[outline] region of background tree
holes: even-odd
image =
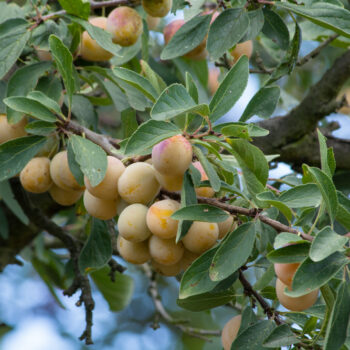
[[[199,326],[198,318],[204,318],[220,309],[230,318],[222,332],[223,349],[349,349],[349,317],[350,313],[349,258],[350,202],[349,197],[350,141],[333,136],[340,124],[327,118],[331,113],[348,113],[346,86],[350,73],[350,13],[343,1],[294,1],[238,0],[211,2],[198,0],[189,2],[144,0],[83,1],[44,1],[0,2],[0,95],[0,197],[0,270],[11,264],[31,263],[58,302],[58,288],[68,297],[80,292],[77,306],[84,306],[86,324],[80,339],[88,345],[93,343],[93,312],[95,305],[91,288],[97,288],[113,313],[125,309],[132,299],[133,278],[141,273],[147,278],[148,292],[154,305],[154,317],[148,322],[155,330],[161,323],[204,341],[214,341],[212,348],[217,348],[221,329],[208,323]],[[260,87],[239,117],[225,119],[246,88],[249,75],[257,76]],[[178,281],[177,306],[185,313],[172,314],[161,298],[160,288],[173,275]],[[269,178],[269,170],[284,162],[292,167],[288,176]],[[319,44],[310,52],[302,56],[303,43],[312,40]],[[170,12],[185,16],[170,23],[162,19]],[[189,316],[192,322],[183,322],[181,315]]]

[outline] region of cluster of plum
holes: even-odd
[[[112,156],[107,156],[107,169],[103,180],[96,186],[92,186],[88,178],[84,176],[84,187],[79,184],[70,170],[67,151],[63,150],[54,155],[51,161],[48,156],[37,156],[31,159],[20,173],[20,181],[24,189],[33,193],[43,193],[48,191],[54,201],[64,206],[69,206],[75,204],[83,195],[83,203],[88,214],[102,220],[110,220],[119,214],[117,247],[121,256],[127,261],[134,264],[142,264],[151,260],[155,270],[166,276],[174,276],[187,268],[194,259],[214,245],[228,233],[233,230],[235,225],[233,217],[229,216],[226,221],[219,223],[214,223],[194,221],[186,236],[179,243],[175,242],[178,226],[178,221],[171,218],[172,214],[180,208],[180,203],[171,199],[155,200],[161,188],[171,191],[177,191],[181,190],[183,175],[192,163],[200,171],[202,180],[209,179],[199,162],[192,162],[192,147],[188,140],[181,135],[176,135],[161,142],[154,146],[152,152],[152,158],[144,162],[136,162],[125,167],[122,161]],[[17,137],[26,135],[23,122],[13,125],[7,123],[6,116],[2,116],[0,121],[7,130],[7,138],[0,139],[1,143]],[[214,197],[214,191],[209,187],[200,187],[195,189],[199,196]]]

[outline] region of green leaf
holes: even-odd
[[[274,246],[275,249],[278,249],[285,246],[290,243],[294,243],[296,242],[300,243],[301,241],[306,242],[299,236],[298,235],[287,232],[282,232],[275,237]]]
[[[235,124],[233,125],[229,125],[222,128],[221,131],[223,135],[231,137],[237,137],[245,139],[250,139],[250,136],[248,131],[248,127],[247,125],[243,125]]]
[[[235,291],[225,291],[223,292],[210,292],[197,295],[193,296],[183,299],[177,299],[177,305],[187,310],[191,311],[196,312],[213,309],[214,308],[229,303],[235,296]]]
[[[0,79],[2,79],[5,75],[8,72],[19,57],[23,50],[30,36],[30,32],[27,28],[29,23],[23,19],[19,18],[12,18],[0,24]]]
[[[243,265],[245,264],[252,251],[255,240],[255,227],[254,223],[250,222],[240,226],[227,237],[221,244],[216,252],[209,269],[210,277],[212,281],[220,281],[226,278],[237,270]]]
[[[70,110],[72,103],[72,96],[75,90],[74,74],[73,67],[73,59],[72,55],[69,50],[58,37],[54,35],[50,35],[49,40],[50,49],[58,70],[61,75],[62,76],[68,98],[68,104]]]
[[[126,109],[121,112],[121,117],[123,133],[123,137],[126,138],[130,137],[136,130],[138,127],[138,125],[136,117],[136,111],[131,108]]]
[[[48,122],[44,121],[33,121],[26,125],[25,128],[27,132],[27,133],[35,135],[47,136],[54,132],[55,131],[57,127],[55,123]]]
[[[90,12],[90,3],[82,0],[73,0],[75,1],[67,0],[59,0],[59,2],[63,9],[69,14],[77,16],[87,20],[89,16]]]
[[[295,336],[288,325],[286,324],[282,324],[274,329],[270,335],[264,340],[263,346],[269,348],[279,348],[284,346],[288,346],[299,342],[299,341]]]
[[[194,205],[190,205],[182,208],[173,213],[171,217],[176,220],[189,220],[207,222],[222,222],[226,220],[229,216],[226,212],[216,207],[210,205],[204,204],[196,204]]]
[[[80,25],[87,31],[91,38],[95,40],[98,44],[100,46],[104,49],[110,52],[118,58],[123,57],[123,48],[113,43],[111,34],[107,31],[103,29],[93,25],[86,21],[74,16],[66,15],[70,20]],[[135,44],[131,47],[125,49],[130,50],[132,47],[132,56],[130,59],[140,50],[140,46]],[[126,63],[124,62],[119,64]],[[135,53],[135,49],[137,50]]]
[[[198,89],[194,80],[190,72],[186,71],[185,77],[186,85],[186,89],[193,100],[194,100],[198,105],[199,97]]]
[[[167,86],[162,77],[155,72],[146,61],[142,60],[140,60],[140,64],[142,68],[142,71],[144,75],[150,82],[154,88],[157,92],[157,97]]]
[[[72,143],[70,142],[68,142],[67,147],[67,155],[69,168],[79,185],[83,187],[85,185],[84,182],[84,175],[80,168],[80,167],[76,160],[74,152],[72,147]]]
[[[220,178],[212,165],[207,159],[202,152],[198,147],[193,147],[193,151],[195,155],[196,155],[202,166],[205,172],[208,177],[210,184],[214,192],[218,192],[220,190],[221,184]]]
[[[264,155],[261,150],[247,141],[242,139],[228,139],[227,141],[230,145],[232,149],[233,154],[237,160],[242,171],[248,189],[251,194],[255,195],[264,191],[265,186],[267,181],[269,168],[268,167],[268,163]]]
[[[264,321],[259,321],[246,329],[239,335],[237,337],[231,345],[231,349],[238,350],[263,350],[264,348],[263,344],[265,340],[274,329],[276,324],[271,320],[262,320]]]
[[[175,34],[168,43],[163,50],[160,56],[162,60],[167,60],[182,56],[189,52],[198,46],[202,41],[205,37],[208,31],[210,23],[211,16],[207,15],[201,15],[193,18],[187,22],[177,30]]]
[[[335,218],[337,212],[338,202],[337,196],[336,189],[331,179],[326,173],[319,169],[315,167],[307,167],[310,173],[314,182],[315,182],[319,189],[321,193],[327,209],[331,222],[333,222]]]
[[[108,228],[106,222],[93,218],[90,232],[88,238],[85,243],[83,247],[79,256],[79,267],[82,272],[87,272],[91,269],[98,269],[104,266],[111,258],[112,254],[112,250],[111,239],[108,232]]]
[[[189,94],[184,86],[180,84],[173,84],[163,91],[152,108],[151,113],[151,119],[158,120],[162,121],[171,119],[175,117],[183,115],[187,113],[197,113],[203,116],[207,116],[209,113],[209,109],[206,104],[202,104],[198,105],[192,98]]]
[[[343,281],[341,285],[339,286],[334,306],[331,313],[326,332],[324,348],[326,350],[340,349],[346,341],[347,335],[347,329],[349,324],[350,312],[350,287],[348,281]]]
[[[80,136],[73,135],[68,139],[71,145],[75,155],[75,158],[80,167],[82,171],[87,177],[92,186],[96,186],[104,179],[107,168],[107,157],[105,151],[101,147],[90,141]]]
[[[288,246],[282,247],[276,250],[273,250],[266,255],[267,259],[273,263],[295,263],[303,261],[309,255],[310,243],[303,241],[299,241],[298,244],[293,244]]]
[[[193,166],[192,163],[190,167],[191,169],[191,173],[187,170],[184,174],[183,178],[183,182],[181,192],[181,208],[192,205],[197,204],[197,198],[194,186],[193,176],[192,171]],[[178,224],[178,228],[176,238],[176,243],[178,243],[187,233],[191,226],[193,222],[192,218],[189,220],[180,220]]]
[[[348,38],[350,38],[350,13],[348,10],[338,6],[324,2],[315,2],[311,7],[297,5],[287,2],[276,2],[275,4],[276,6],[293,12],[324,28],[330,29],[339,34],[343,35]]]
[[[252,10],[248,12],[249,22],[249,24],[248,29],[244,35],[244,37],[239,41],[244,42],[250,40],[254,40],[256,37],[261,31],[263,27],[264,23],[264,18],[263,11],[260,7],[256,10]]]
[[[41,62],[28,65],[18,69],[11,77],[8,83],[7,92],[7,97],[14,96],[26,96],[30,91],[34,89],[38,82],[39,77],[42,75],[52,67],[52,62],[47,61],[45,62]],[[19,112],[15,111],[8,107],[6,112],[7,116],[10,123],[16,123],[22,119],[24,113]]]
[[[247,305],[243,310],[241,313],[241,323],[239,328],[238,335],[239,335],[248,328],[257,322],[257,317],[256,315],[250,306],[251,305]]]
[[[52,76],[44,76],[39,79],[38,84],[37,84],[35,89],[38,91],[42,91],[43,92],[49,97],[59,103],[62,95],[62,86],[61,81],[58,77]]]
[[[263,11],[265,20],[264,25],[262,29],[262,32],[283,50],[287,50],[289,45],[289,32],[287,27],[281,17],[275,12],[265,8]]]
[[[210,27],[208,38],[207,47],[211,60],[215,60],[221,57],[226,51],[230,49],[239,42],[247,31],[249,27],[249,17],[246,11],[242,9],[228,9],[220,13]]]
[[[320,261],[326,258],[330,255],[337,251],[343,250],[344,245],[350,240],[346,237],[339,235],[335,232],[328,226],[322,229],[322,230],[318,232],[316,236],[312,242],[310,250],[310,257],[314,262]]]
[[[133,294],[134,288],[134,282],[132,278],[128,275],[115,272],[115,280],[113,283],[109,275],[109,271],[110,271],[108,267],[105,267],[97,271],[92,272],[91,275],[92,278],[97,287],[107,302],[110,310],[116,312],[124,309],[130,302]]]
[[[338,191],[337,190],[338,202],[338,207],[337,211],[336,220],[340,223],[347,229],[350,231],[350,201],[347,196],[345,196],[342,192]]]
[[[28,97],[13,97],[15,96],[4,99],[4,103],[13,110],[21,112],[29,115],[44,121],[51,122],[56,122],[56,117],[46,106],[39,102]]]
[[[149,80],[144,77],[141,75],[131,70],[125,68],[119,67],[114,67],[113,70],[114,75],[137,89],[153,102],[155,102],[158,96],[158,94],[156,90],[153,86],[149,81]]]
[[[30,159],[34,157],[46,142],[46,138],[42,136],[28,136],[20,138],[14,139],[0,145],[0,181],[8,179],[16,175],[23,169]]]
[[[40,91],[32,91],[28,93],[27,97],[40,103],[45,106],[54,113],[61,114],[61,109],[58,103],[54,100],[50,98],[44,93]]]
[[[317,185],[313,184],[307,184],[303,185],[300,185],[292,188],[282,193],[277,199],[282,202],[291,208],[317,207],[321,204],[322,198],[321,192],[319,190]]]
[[[168,122],[149,120],[139,126],[137,130],[132,134],[127,143],[125,150],[125,155],[130,155],[137,154],[141,151],[148,150],[149,148],[149,154],[151,151],[151,147],[165,139],[176,135],[181,134],[181,130],[173,124]]]
[[[248,81],[249,71],[249,64],[247,56],[242,56],[234,66],[230,70],[226,75],[224,79],[217,90],[212,99],[209,106],[210,110],[210,119],[213,123],[215,121],[228,112],[241,96],[246,87]]]
[[[336,275],[338,271],[344,267],[348,262],[348,258],[338,252],[336,252],[319,262],[314,262],[309,258],[303,261],[297,270],[294,276],[292,286],[292,291],[289,290],[284,293],[293,297],[297,297],[308,293],[322,286],[328,282],[332,277]]]
[[[8,181],[0,181],[0,195],[1,199],[5,204],[18,219],[25,225],[29,225],[29,220],[25,213],[24,213],[22,208],[19,204],[17,200],[15,198],[10,185]]]
[[[277,86],[273,86],[269,87],[264,87],[259,90],[253,97],[248,104],[239,120],[242,122],[246,121],[255,115],[256,115],[262,118],[267,118],[271,116],[275,109],[277,105],[280,95],[280,88]]]
[[[320,131],[321,130],[317,129],[319,144],[320,148],[321,168],[331,179],[333,175],[335,168],[332,163],[334,158],[333,159],[331,154],[329,154],[326,142],[326,139]],[[331,163],[331,167],[329,166],[330,161]]]

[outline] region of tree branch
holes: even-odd
[[[350,50],[348,50],[334,62],[331,68],[328,69],[322,77],[315,85],[311,87],[308,93],[298,106],[291,110],[288,114],[259,122],[259,126],[269,130],[269,136],[254,139],[254,144],[262,150],[266,154],[271,154],[280,153],[280,161],[290,162],[290,159],[285,152],[289,145],[296,144],[306,136],[315,131],[318,122],[339,108],[339,103],[336,99],[342,87],[350,76]],[[334,153],[339,168],[343,168],[350,169],[350,157],[346,162],[342,148],[337,148]],[[301,150],[305,153],[310,152],[310,148]],[[301,148],[298,153],[300,154]]]
[[[212,205],[229,212],[230,214],[243,215],[248,217],[252,217],[259,220],[275,229],[279,232],[289,232],[298,235],[304,239],[310,241],[311,241],[315,238],[308,234],[299,231],[289,226],[285,225],[262,214],[261,215],[261,210],[255,208],[249,209],[236,206],[225,203],[216,198],[201,197],[197,197],[198,202],[201,203]],[[180,200],[180,194],[174,192],[170,192],[165,190],[161,190],[161,194],[173,199]]]

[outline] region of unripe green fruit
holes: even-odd
[[[83,191],[65,190],[53,183],[50,189],[49,188],[49,193],[54,201],[59,204],[63,206],[70,206],[74,204],[79,200],[83,193]]]
[[[136,242],[140,242],[148,239],[152,232],[148,228],[146,222],[146,216],[149,208],[142,204],[132,204],[125,208],[120,215],[118,221],[118,230],[120,235],[125,239],[129,241]]]
[[[147,204],[154,199],[160,190],[160,186],[157,180],[155,175],[155,171],[151,165],[143,162],[138,162],[132,164],[128,166],[120,177],[118,183],[118,191],[120,196],[128,203],[138,203]]]
[[[98,185],[93,187],[90,183],[89,179],[85,175],[84,182],[86,187],[90,193],[96,197],[103,199],[110,200],[114,200],[118,198],[118,181],[121,174],[125,171],[125,167],[123,163],[118,159],[112,156],[107,156],[107,161],[108,163],[106,173],[104,178]]]
[[[172,0],[142,0],[142,5],[146,13],[151,16],[156,17],[163,17],[167,15],[171,8],[172,4]]]
[[[319,289],[315,290],[305,295],[298,297],[291,297],[286,295],[284,291],[286,287],[290,290],[292,289],[277,278],[276,281],[276,291],[277,297],[281,305],[282,305],[286,308],[291,311],[302,311],[307,309],[313,305],[316,301],[318,297]]]
[[[16,124],[12,124],[8,123],[7,116],[4,114],[0,114],[0,144],[1,144],[13,139],[26,136],[27,132],[25,131],[25,127],[27,123],[27,122],[26,118],[24,118]]]
[[[50,160],[45,157],[35,157],[30,160],[20,173],[20,181],[24,189],[29,192],[36,193],[43,193],[49,190],[52,184],[52,180],[50,174]]]
[[[117,215],[117,200],[106,200],[98,198],[94,196],[87,190],[85,190],[83,199],[85,208],[88,213],[92,216],[102,220],[109,220],[113,218],[113,217]]]
[[[151,232],[155,235],[163,239],[169,239],[175,237],[177,232],[178,225],[178,221],[171,218],[171,215],[180,208],[180,204],[173,200],[169,199],[165,199],[154,203],[149,209],[147,215],[147,225]]]
[[[66,190],[72,190],[79,191],[83,189],[83,187],[79,185],[71,171],[68,162],[67,151],[61,151],[54,156],[51,162],[50,167],[50,174],[53,181],[56,185]]]
[[[241,323],[241,315],[237,315],[228,321],[225,325],[222,331],[221,340],[222,338],[222,343],[224,350],[231,350],[231,346],[235,339],[236,339]]]
[[[160,173],[164,175],[171,176],[182,176],[191,164],[193,154],[191,145],[188,140],[181,135],[177,135],[162,141],[153,147],[152,152],[152,160],[154,168]]]
[[[133,8],[122,6],[115,9],[108,15],[106,27],[107,31],[111,33],[113,42],[122,46],[130,46],[136,43],[143,30],[143,25],[142,20],[139,14]]]
[[[183,245],[180,241],[177,245],[174,239],[162,239],[158,237],[153,235],[149,241],[149,250],[152,258],[158,263],[164,265],[173,265],[180,261],[183,255],[184,251]]]
[[[134,264],[142,264],[146,262],[151,259],[148,246],[148,241],[138,242],[131,242],[118,235],[117,244],[118,251],[123,259],[128,262]]]
[[[194,221],[191,226],[189,230],[185,236],[182,240],[184,247],[194,253],[199,254],[203,253],[214,245],[218,239],[219,231],[218,225],[215,223],[204,222]]]
[[[87,31],[84,31],[82,35],[82,39],[80,47],[80,53],[81,57],[85,60],[94,62],[95,61],[106,61],[112,58],[113,54],[106,50],[101,47],[95,40],[91,38]],[[103,17],[97,17],[89,19],[89,23],[92,25],[105,30],[107,23],[107,18]]]

